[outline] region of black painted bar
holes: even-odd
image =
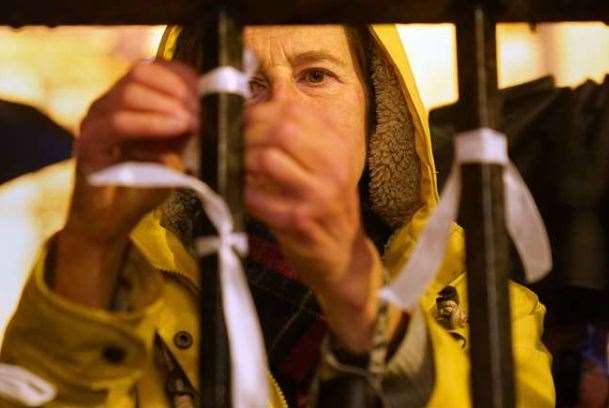
[[[288,1],[266,0],[90,0],[1,0],[0,5],[0,25],[22,26],[27,25],[92,25],[143,24],[147,25],[164,24],[188,24],[203,18],[211,22],[218,6],[228,6],[238,14],[242,24],[369,23],[432,23],[455,22],[462,0],[300,0]],[[609,21],[609,0],[495,0],[493,8],[489,10],[496,22]]]
[[[469,321],[472,400],[475,408],[511,408],[515,405],[509,300],[508,291],[508,244],[505,224],[503,170],[501,165],[475,164],[461,165],[462,188],[459,221],[465,232],[465,236]],[[497,70],[495,24],[486,12],[485,6],[473,3],[462,7],[457,26],[457,35],[461,121],[457,125],[461,132],[483,127],[496,128],[500,107],[497,102]]]
[[[243,187],[244,183],[243,157],[244,147],[242,132],[242,117],[243,97],[232,94],[220,93],[206,96],[202,98],[203,129],[201,138],[200,177],[222,196],[228,205],[234,220],[235,231],[244,231]],[[200,259],[200,269],[202,274],[200,370],[200,390],[202,390],[201,406],[205,408],[222,408],[231,406],[230,383],[230,356],[222,305],[222,298],[217,256],[213,255]],[[242,58],[242,28],[223,10],[216,12],[216,18],[206,24],[203,34],[203,72],[207,72],[220,66],[232,66],[241,70]],[[207,230],[202,235],[217,234],[209,224]]]

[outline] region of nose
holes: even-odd
[[[277,102],[295,102],[300,99],[299,90],[291,77],[292,76],[283,76],[280,78],[275,78],[271,84],[270,101]]]

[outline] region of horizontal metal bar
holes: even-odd
[[[323,23],[431,23],[454,22],[461,0],[301,0],[287,1],[265,0],[89,0],[85,2],[78,0],[1,0],[0,5],[0,25],[22,26],[27,25],[85,25],[186,24],[213,16],[213,12],[220,5],[228,6],[239,19],[241,24],[300,24]],[[492,19],[498,22],[547,22],[570,21],[609,21],[609,0],[495,0],[496,6],[489,11]]]

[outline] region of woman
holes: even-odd
[[[448,285],[454,288],[451,308],[464,311],[462,243],[457,226],[440,272],[411,317],[389,308],[389,319],[377,319],[381,309],[376,295],[384,280],[384,271],[394,275],[404,263],[425,220],[438,198],[427,125],[395,26],[375,26],[363,32],[338,26],[318,27],[270,27],[246,29],[245,42],[257,55],[261,68],[250,84],[254,95],[246,111],[246,205],[254,221],[249,225],[251,250],[248,274],[261,318],[274,380],[270,380],[273,406],[305,404],[314,373],[322,384],[345,375],[344,365],[355,364],[373,348],[376,329],[383,332],[390,344],[381,378],[386,402],[393,406],[469,406],[466,322],[461,319],[445,319],[435,305],[437,294]],[[190,67],[176,62],[159,61],[138,64],[92,107],[83,123],[76,147],[76,181],[65,225],[43,249],[7,334],[2,360],[22,366],[54,383],[60,391],[52,405],[167,406],[198,399],[196,294],[199,281],[196,264],[189,250],[195,232],[198,207],[185,193],[154,192],[91,187],[85,182],[88,173],[124,160],[158,161],[182,169],[181,153],[187,141],[199,128],[197,76]],[[511,289],[518,400],[522,406],[552,406],[554,397],[548,355],[540,340],[544,309],[532,292],[514,284]],[[160,54],[197,65],[198,29],[168,32]],[[320,364],[314,364],[325,334],[330,336],[321,353]]]

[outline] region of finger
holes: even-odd
[[[246,202],[249,213],[255,218],[269,227],[281,242],[291,242],[293,247],[299,247],[305,252],[313,246],[323,242],[327,241],[327,235],[324,231],[317,223],[309,209],[305,206],[297,203],[279,199],[277,197],[262,191],[257,191],[253,189],[246,189]]]
[[[344,140],[336,135],[327,121],[315,116],[311,116],[311,112],[294,103],[284,103],[270,102],[247,108],[247,126],[245,130],[245,139],[247,148],[258,147],[277,147],[284,150],[302,166],[313,174],[325,175],[342,180],[341,174],[346,173],[346,167],[339,164],[349,149]]]
[[[308,172],[288,155],[284,151],[274,148],[253,148],[246,151],[246,171],[258,184],[265,183],[276,185],[286,194],[300,197],[305,196],[311,198],[317,189],[314,176]]]
[[[283,220],[284,215],[288,218],[291,214],[283,215],[284,210],[289,213],[297,207],[305,207],[307,213],[325,233],[339,239],[350,223],[357,223],[357,219],[349,215],[359,213],[347,203],[357,199],[357,195],[351,196],[339,189],[332,183],[325,183],[305,173],[292,172],[289,166],[283,170],[274,164],[272,174],[248,171],[247,190],[251,192],[253,197],[264,198],[263,202],[252,201],[252,204],[267,205],[271,207],[260,209],[257,214],[262,216],[268,212],[269,222],[285,223],[291,225],[303,220],[291,219]],[[282,155],[288,162],[294,163],[286,155]],[[292,215],[297,218],[303,218],[304,214]],[[273,224],[276,229],[281,226]],[[256,160],[249,158],[245,160]]]
[[[169,138],[179,136],[186,134],[195,134],[198,130],[198,118],[190,114],[183,111],[178,115],[170,115],[159,113],[142,112],[132,111],[118,111],[111,116],[106,124],[109,128],[107,133],[115,140],[132,139],[165,138]]]
[[[245,203],[251,215],[275,229],[284,230],[295,222],[297,218],[302,218],[309,215],[310,211],[305,203],[300,203],[277,195],[276,193],[247,185],[245,191]]]
[[[121,161],[136,161],[160,163],[164,165],[179,171],[185,171],[185,166],[179,149],[161,148],[147,146],[143,145],[134,145],[127,147],[121,147]]]
[[[180,100],[192,109],[196,110],[198,105],[198,75],[193,69],[182,63],[171,61],[156,61],[154,62],[142,62],[135,65],[126,77],[126,80],[131,80],[135,81]]]
[[[330,153],[338,147],[330,145],[320,136],[318,131],[311,130],[306,127],[300,127],[296,123],[284,121],[279,124],[275,118],[271,121],[254,123],[246,128],[245,133],[246,148],[269,148],[274,147],[284,151],[296,160],[299,164],[310,172],[314,173],[318,173],[326,171],[334,165],[335,157],[333,160]]]
[[[301,240],[300,244],[313,244],[332,239],[342,239],[345,237],[332,235],[337,231],[329,231],[321,220],[315,207],[297,200],[285,199],[265,190],[248,187],[246,189],[246,205],[250,214],[257,219],[270,227],[280,239]],[[349,230],[343,229],[343,234]]]
[[[164,113],[169,115],[182,116],[190,114],[194,115],[198,114],[198,110],[194,110],[185,106],[177,99],[173,97],[149,87],[136,82],[130,82],[121,87],[117,95],[118,101],[111,101],[116,106],[121,106],[126,110],[130,110],[148,112],[155,112]]]

